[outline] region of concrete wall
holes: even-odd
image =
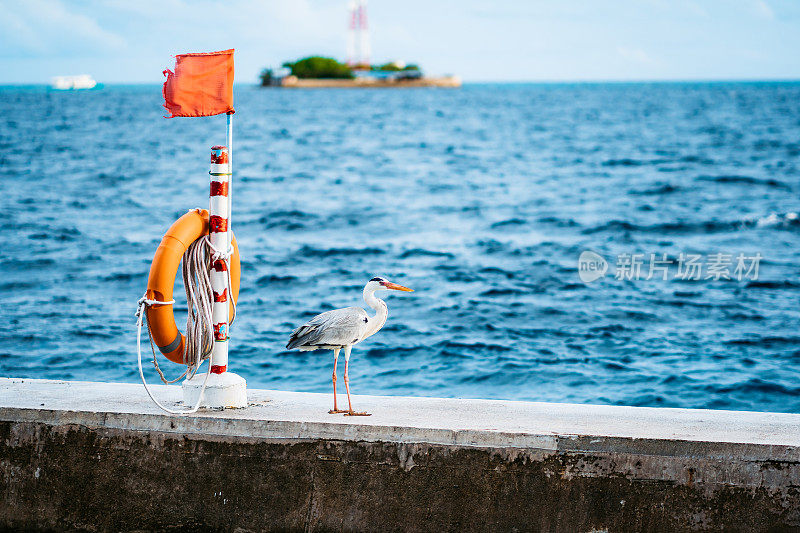
[[[176,418],[162,414],[150,404],[141,386],[137,385],[0,379],[0,527],[39,530],[203,530],[520,531],[800,531],[800,415],[466,400],[358,396],[357,408],[373,412],[369,418],[328,415],[329,395],[250,390],[251,407]],[[159,386],[155,392],[169,403],[178,403],[180,388]]]

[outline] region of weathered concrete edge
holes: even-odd
[[[405,444],[424,444],[505,450],[516,449],[553,453],[596,453],[713,459],[728,461],[734,456],[737,461],[752,462],[772,461],[800,465],[800,447],[785,445],[695,441],[666,438],[662,439],[577,435],[534,434],[471,430],[457,430],[371,425],[345,425],[333,423],[246,419],[196,416],[190,417],[172,417],[156,414],[143,414],[49,409],[5,408],[0,408],[0,420],[12,422],[30,422],[56,426],[72,425],[96,429],[105,429],[176,434],[195,439],[226,441],[268,441],[284,443],[323,440],[378,442]]]
[[[532,529],[559,531],[765,530],[800,528],[800,415],[584,406],[566,404],[362,396],[356,400],[375,414],[367,419],[327,415],[328,395],[254,390],[247,410],[206,411],[188,416],[169,416],[155,409],[135,384],[0,380],[0,473],[7,481],[7,490],[0,495],[0,526],[44,530],[84,529],[112,530],[189,528],[271,530],[374,530],[377,523],[387,530],[447,531]],[[226,500],[191,500],[171,497],[214,485],[215,495],[237,494],[237,507],[225,507]],[[171,405],[179,404],[179,387],[163,387],[158,393]]]
[[[545,530],[563,532],[583,531],[784,530],[800,525],[800,467],[796,464],[683,457],[638,456],[624,453],[568,453],[428,444],[319,440],[296,442],[223,437],[221,443],[209,436],[74,425],[66,422],[55,425],[39,421],[0,421],[0,466],[10,488],[0,495],[0,526],[30,530],[234,530],[373,530],[430,531]],[[214,487],[214,498],[175,498],[175,494],[191,494],[199,487]],[[236,495],[236,506],[227,506],[224,496]]]
[[[470,430],[456,430],[373,425],[344,425],[336,423],[249,419],[195,416],[189,417],[171,417],[158,414],[75,411],[52,409],[35,409],[2,407],[0,411],[0,420],[11,422],[33,422],[56,426],[63,425],[78,425],[92,429],[101,428],[146,432],[170,433],[205,439],[211,437],[221,440],[252,440],[282,442],[326,440],[377,442],[394,442],[408,444],[427,444],[466,447],[495,448],[518,448],[542,450],[554,452],[558,450],[558,435],[538,435]]]
[[[482,443],[470,438],[455,438],[448,442],[417,438],[387,439],[385,434],[371,435],[362,431],[345,437],[338,431],[319,431],[316,424],[277,422],[267,423],[269,430],[259,432],[257,421],[247,420],[234,431],[225,431],[222,425],[230,420],[214,419],[214,431],[200,430],[195,426],[178,423],[191,418],[173,420],[159,415],[135,415],[140,423],[130,423],[125,415],[95,412],[55,411],[43,412],[23,408],[13,413],[0,412],[1,423],[10,424],[10,438],[5,444],[12,447],[39,444],[40,428],[44,426],[66,435],[75,430],[89,431],[104,439],[128,439],[132,437],[163,445],[166,441],[177,440],[220,443],[224,445],[245,445],[274,444],[285,446],[306,443],[344,443],[349,446],[372,445],[396,447],[396,454],[405,470],[414,465],[413,457],[435,449],[458,453],[465,450],[482,450],[506,465],[516,464],[520,459],[524,464],[539,464],[552,458],[563,457],[571,466],[559,474],[565,478],[612,478],[677,483],[681,485],[703,484],[707,487],[769,488],[779,494],[800,487],[800,465],[796,451],[773,445],[727,445],[723,443],[705,443],[644,439],[604,438],[598,447],[594,437],[550,437],[545,442],[519,437],[506,439],[505,443]],[[242,434],[246,428],[253,428],[253,434]],[[441,429],[440,434],[457,433]]]
[[[589,437],[681,441],[752,444],[800,447],[800,414],[613,406],[495,400],[384,396],[353,396],[358,405],[367,406],[374,416],[352,418],[329,415],[330,394],[249,389],[250,404],[247,409],[216,411],[203,410],[190,416],[201,419],[226,419],[235,425],[239,420],[291,422],[322,425],[346,432],[350,426],[371,427],[393,441],[405,432],[425,435],[433,430],[474,431],[494,443],[494,435],[584,436]],[[24,378],[0,378],[0,408],[111,413],[137,415],[166,415],[155,407],[138,384],[30,379]],[[180,408],[181,390],[179,386],[153,385],[154,392],[169,405]]]

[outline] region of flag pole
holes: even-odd
[[[228,370],[228,346],[230,321],[235,315],[235,305],[231,275],[233,249],[231,219],[232,206],[231,195],[233,140],[232,120],[233,108],[233,49],[218,52],[181,54],[176,56],[174,72],[168,69],[163,72],[167,77],[162,90],[164,106],[170,114],[168,118],[181,116],[186,117],[211,116],[226,113],[226,146],[215,145],[211,147],[208,231],[205,242],[211,245],[209,273],[211,304],[210,316],[205,311],[201,318],[213,328],[213,341],[208,371],[202,378],[196,373],[183,382],[184,404],[218,408],[247,406],[246,381],[240,376]]]
[[[227,125],[226,134],[226,144],[228,148],[229,168],[230,176],[229,174],[228,191],[228,207],[227,211],[228,219],[227,239],[228,249],[230,249],[232,244],[231,213],[231,208],[232,204],[231,200],[232,194],[231,190],[233,173],[232,161],[233,151],[232,142],[233,144],[232,113],[227,113],[226,116]]]

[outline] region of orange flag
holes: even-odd
[[[234,72],[233,49],[223,51],[206,53],[191,53],[176,55],[175,72],[168,69],[162,72],[167,78],[163,88],[164,106],[171,115],[164,118],[210,116],[225,113],[234,113],[233,102],[233,86]]]

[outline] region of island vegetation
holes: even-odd
[[[354,75],[352,70],[348,65],[341,63],[335,59],[321,56],[312,56],[293,62],[285,62],[282,66],[290,69],[291,74],[301,79],[352,79]]]
[[[371,70],[380,71],[393,71],[397,72],[402,71],[420,71],[418,65],[414,64],[402,64],[395,61],[379,65],[374,65],[370,67]]]
[[[282,66],[290,71],[291,75],[299,79],[355,79],[355,71],[378,71],[418,73],[420,68],[415,64],[409,64],[390,62],[378,65],[363,65],[352,67],[333,58],[321,56],[311,56],[292,62],[285,62]],[[272,84],[275,74],[272,69],[265,69],[260,73],[261,85],[268,86]]]

